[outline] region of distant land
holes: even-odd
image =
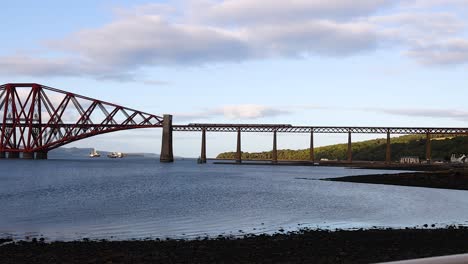
[[[425,135],[406,135],[403,136],[391,138],[391,157],[394,162],[405,156],[416,156],[425,161],[426,140]],[[451,154],[468,154],[468,136],[455,136],[451,135],[443,136],[431,139],[432,153],[432,160],[450,160]],[[386,146],[386,138],[381,138],[377,139],[358,142],[353,142],[352,146],[353,156],[353,160],[370,161],[374,161],[385,160]],[[314,148],[314,152],[316,160],[324,159],[335,160],[347,160],[347,143],[343,144],[338,144]],[[278,159],[283,160],[308,160],[310,151],[307,149],[294,150],[288,149],[278,150]],[[252,153],[242,152],[242,159],[272,159],[272,151],[265,151]],[[222,159],[233,159],[235,156],[235,152],[226,152],[218,155],[217,158]]]
[[[83,158],[88,158],[90,153],[94,149],[90,148],[78,148],[74,147],[70,148],[60,147],[49,152],[48,154],[49,158],[53,159],[74,158],[72,159]],[[159,155],[154,153],[128,153],[124,152],[128,157],[143,158],[159,158]],[[111,153],[111,151],[97,150],[97,152],[101,154],[101,158],[107,158],[107,154]]]

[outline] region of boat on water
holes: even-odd
[[[109,158],[122,158],[126,155],[120,152],[112,152],[106,156]]]
[[[102,156],[100,154],[100,153],[97,152],[95,148],[94,147],[92,151],[89,155],[89,157],[94,158]]]

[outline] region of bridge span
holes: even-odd
[[[172,131],[177,131],[192,132],[197,131],[202,133],[202,142],[200,158],[204,164],[206,161],[206,132],[233,132],[237,133],[236,162],[240,163],[242,161],[241,154],[241,133],[245,132],[266,133],[273,133],[273,139],[272,162],[277,164],[277,133],[310,133],[310,144],[309,149],[310,151],[309,162],[315,162],[314,147],[314,134],[318,133],[329,134],[333,134],[337,133],[348,134],[347,153],[347,161],[352,163],[352,134],[386,134],[386,153],[385,162],[391,163],[391,134],[405,135],[416,134],[426,135],[426,158],[430,163],[431,157],[431,137],[438,135],[468,135],[468,128],[453,128],[431,127],[375,127],[353,126],[295,126],[288,124],[198,124],[178,125],[172,126]]]
[[[172,115],[159,116],[119,105],[34,83],[8,83],[0,86],[0,158],[47,159],[47,153],[51,150],[75,141],[101,134],[124,130],[142,128],[163,128],[160,162],[173,162],[172,132],[201,132],[201,162],[206,163],[206,132],[233,132],[237,134],[236,162],[242,162],[241,152],[241,134],[245,132],[256,133],[273,133],[273,145],[272,162],[277,164],[277,133],[310,133],[310,154],[309,161],[314,162],[314,133],[339,133],[348,134],[347,160],[352,163],[352,134],[386,134],[386,162],[391,162],[391,134],[421,134],[426,135],[426,160],[431,161],[431,138],[435,135],[468,135],[468,128],[414,127],[365,127],[357,126],[353,127],[339,126],[293,126],[289,124],[202,124],[172,125]]]
[[[80,95],[46,86],[34,83],[9,83],[0,86],[0,158],[19,158],[21,153],[23,159],[47,159],[47,153],[51,150],[72,142],[93,136],[122,130],[153,127],[162,127],[163,118],[159,116]]]

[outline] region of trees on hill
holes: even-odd
[[[398,160],[403,156],[419,156],[420,159],[425,160],[426,140],[425,135],[408,135],[399,137],[391,138],[392,160]],[[433,138],[432,143],[432,159],[449,160],[452,153],[459,154],[468,154],[468,136],[447,136],[445,137]],[[386,146],[386,139],[379,139],[357,142],[352,143],[353,159],[355,160],[370,161],[385,160]],[[316,161],[325,158],[331,160],[347,160],[347,144],[337,144],[328,146],[320,147],[314,149]],[[283,160],[308,160],[309,156],[309,149],[293,150],[289,149],[278,150],[278,159]],[[242,152],[242,159],[263,159],[267,160],[272,158],[272,151],[266,151],[252,153]],[[233,159],[235,156],[235,152],[226,152],[218,155],[217,158],[222,159]]]

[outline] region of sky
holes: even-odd
[[[0,0],[4,17],[0,26],[0,83],[33,82],[118,104],[158,115],[173,114],[175,124],[200,123],[271,123],[318,126],[411,126],[468,127],[468,107],[466,103],[468,92],[468,0],[254,0],[185,0],[163,1],[90,0],[74,1],[45,0],[41,1],[12,1]],[[160,153],[161,130],[157,129],[142,129],[105,134],[76,142],[67,146],[90,147],[111,151]],[[174,152],[176,156],[197,157],[200,152],[201,134],[176,131],[174,135]],[[207,138],[209,158],[223,151],[234,151],[236,144],[236,134],[208,133]],[[243,133],[243,151],[272,150],[272,135]],[[278,134],[278,149],[307,149],[309,135]],[[348,136],[319,134],[314,138],[317,146],[346,142]],[[355,141],[379,137],[379,135],[352,135]]]

